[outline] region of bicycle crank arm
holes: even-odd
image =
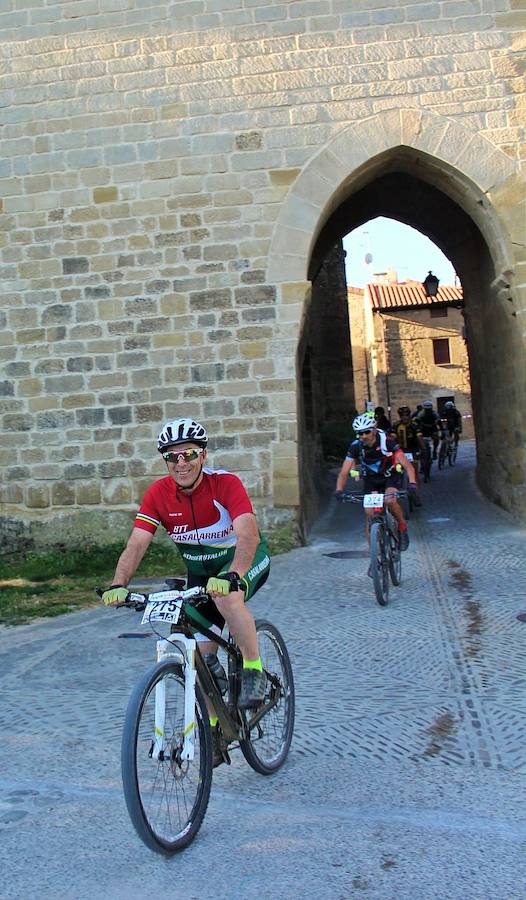
[[[276,690],[269,700],[269,701],[257,709],[257,710],[247,723],[248,729],[250,731],[256,726],[261,719],[265,715],[278,704],[280,698],[280,694],[279,690]]]

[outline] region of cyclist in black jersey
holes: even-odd
[[[353,422],[353,428],[357,438],[351,442],[337,479],[336,488],[336,498],[341,500],[349,474],[354,480],[362,476],[364,483],[364,493],[376,492],[385,494],[385,500],[398,524],[401,551],[406,550],[409,545],[409,537],[402,509],[396,498],[396,492],[401,486],[401,470],[405,468],[409,479],[409,490],[416,493],[416,475],[413,465],[407,458],[396,441],[377,428],[374,418],[366,413],[357,416]],[[373,511],[366,510],[366,533],[369,540],[369,519]]]
[[[431,400],[426,400],[423,404],[423,408],[416,417],[415,421],[419,428],[423,438],[431,438],[433,445],[433,459],[437,459],[437,450],[440,437],[444,437],[444,430],[442,421],[440,416],[433,408],[433,404]]]
[[[454,435],[455,444],[458,445],[460,435],[462,432],[462,415],[455,406],[454,401],[447,401],[444,406],[444,412],[443,419],[447,431],[450,436]]]

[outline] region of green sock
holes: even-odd
[[[209,719],[210,725],[213,729],[218,723],[218,717],[216,716],[209,715]]]
[[[254,669],[259,671],[263,671],[263,669],[260,657],[256,659],[252,660],[248,660],[244,659],[243,662],[243,669]]]

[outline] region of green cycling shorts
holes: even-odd
[[[267,580],[270,570],[270,559],[265,539],[262,536],[250,568],[241,580],[245,589],[245,602],[251,598]],[[185,607],[189,618],[194,621],[197,627],[202,626],[208,629],[212,629],[218,633],[222,631],[225,621],[213,601],[209,599],[207,603],[200,605],[198,609],[194,609],[189,606]],[[209,578],[220,574],[211,570],[206,576],[188,573],[187,588],[199,586],[205,588]]]

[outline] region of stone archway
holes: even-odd
[[[313,158],[292,186],[275,226],[269,259],[268,282],[281,286],[281,299],[293,297],[298,306],[298,330],[301,317],[301,302],[308,295],[313,271],[325,252],[342,233],[342,215],[350,225],[347,232],[372,216],[371,186],[396,172],[424,184],[429,198],[438,198],[448,210],[437,223],[414,209],[411,214],[400,208],[384,213],[421,229],[455,262],[464,288],[471,343],[470,356],[478,453],[478,481],[491,498],[522,516],[526,491],[521,409],[525,400],[524,339],[520,326],[526,305],[526,291],[519,271],[526,265],[524,225],[526,210],[525,188],[514,162],[484,138],[451,120],[422,111],[403,109],[386,111],[347,128]],[[451,215],[457,218],[456,245],[449,238]],[[507,448],[505,460],[495,450],[495,435]],[[361,197],[362,211],[350,213]]]

